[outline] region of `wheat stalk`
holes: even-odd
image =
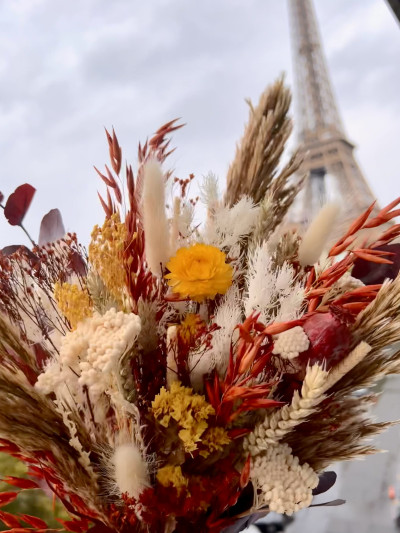
[[[250,435],[244,440],[244,447],[249,450],[252,456],[256,455],[267,449],[270,444],[276,443],[311,415],[325,398],[324,391],[324,384],[326,383],[328,372],[324,371],[318,364],[308,368],[302,385],[301,394],[296,390],[294,394],[290,405],[286,405],[265,418],[264,421],[258,424]]]
[[[371,350],[371,346],[363,341],[354,348],[346,358],[333,368],[328,377],[322,388],[323,392],[327,392],[331,388],[359,363],[364,359]]]
[[[291,94],[281,78],[263,92],[256,108],[249,102],[250,111],[249,118],[241,143],[237,148],[235,158],[228,171],[225,201],[228,205],[233,205],[244,195],[251,196],[256,203],[260,202],[267,193],[273,197],[275,210],[280,208],[282,216],[292,202],[298,189],[298,184],[292,187],[287,187],[288,178],[299,168],[301,161],[296,153],[278,174],[278,167],[288,139],[292,131],[292,122],[288,115],[291,99]]]

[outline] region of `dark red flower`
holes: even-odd
[[[349,353],[351,344],[351,336],[349,328],[345,322],[340,320],[338,316],[329,311],[328,313],[316,313],[312,315],[304,322],[303,327],[310,341],[310,345],[308,349],[300,354],[296,361],[296,365],[299,364],[304,373],[308,365],[321,364],[325,363],[328,370],[338,363]]]

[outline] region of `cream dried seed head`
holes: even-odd
[[[301,326],[297,326],[275,336],[274,343],[273,354],[279,355],[284,359],[291,360],[299,356],[301,352],[305,351],[309,348],[310,342],[307,335]]]

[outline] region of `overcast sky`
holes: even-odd
[[[188,125],[174,135],[174,145],[178,147],[170,162],[180,178],[193,171],[199,179],[210,170],[218,174],[223,186],[226,172],[247,117],[246,96],[256,101],[260,92],[282,72],[287,72],[287,82],[292,82],[287,2],[281,0],[0,0],[0,189],[6,196],[22,183],[29,182],[38,189],[25,223],[37,239],[41,217],[52,207],[60,207],[67,230],[77,231],[86,244],[92,225],[103,220],[96,193],[102,186],[92,168],[107,163],[107,149],[103,127],[115,127],[126,159],[135,164],[137,145],[166,121],[180,116]],[[358,145],[357,158],[381,204],[400,194],[399,178],[400,124],[400,28],[384,0],[314,0],[334,89],[348,137]],[[9,226],[0,212],[0,245],[26,242],[20,230]]]

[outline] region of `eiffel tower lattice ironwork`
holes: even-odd
[[[346,137],[335,100],[323,51],[312,0],[288,0],[290,17],[295,80],[296,124],[300,152],[304,159],[301,171],[307,173],[305,185],[289,215],[290,222],[298,226],[307,225],[325,201],[334,200],[339,202],[342,208],[341,219],[344,224],[357,216],[373,202],[375,198],[353,155],[354,146]]]

